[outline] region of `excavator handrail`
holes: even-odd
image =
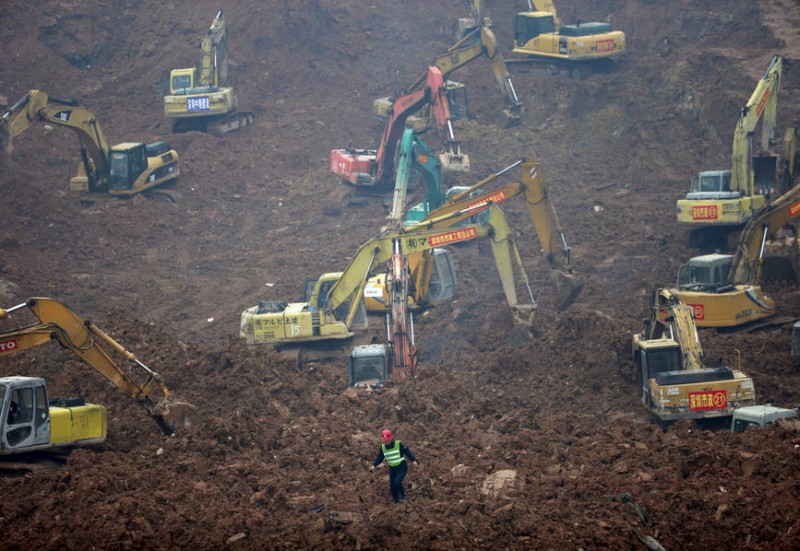
[[[193,406],[175,400],[165,385],[161,376],[142,362],[133,354],[91,322],[84,319],[57,300],[44,297],[34,297],[19,305],[6,309],[0,309],[0,319],[6,318],[15,311],[26,308],[39,320],[39,324],[32,324],[15,330],[0,332],[0,356],[32,348],[55,340],[64,348],[74,353],[107,379],[117,388],[139,403],[159,424],[166,434],[171,434],[181,425],[188,425],[188,412]],[[105,344],[144,371],[144,379],[135,381],[132,370],[124,370],[99,343]],[[155,401],[152,393],[157,388],[163,396]]]

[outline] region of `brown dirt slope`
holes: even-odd
[[[348,392],[343,364],[317,363],[300,370],[270,349],[248,349],[238,338],[239,312],[261,299],[298,299],[305,278],[343,268],[358,245],[377,233],[386,215],[379,205],[330,216],[322,212],[339,183],[327,171],[328,151],[345,145],[374,146],[381,125],[371,117],[371,99],[398,91],[420,74],[431,59],[450,45],[455,21],[467,13],[465,2],[288,1],[102,2],[7,0],[0,9],[0,94],[10,105],[32,88],[79,99],[96,114],[111,142],[168,140],[180,153],[183,175],[171,189],[178,201],[98,197],[88,204],[67,189],[79,147],[70,131],[38,124],[16,139],[14,153],[0,157],[2,306],[9,307],[31,296],[53,296],[99,325],[162,375],[175,394],[198,405],[192,428],[166,438],[137,406],[56,344],[3,359],[2,373],[46,376],[53,395],[83,395],[109,409],[109,441],[50,461],[0,469],[0,523],[9,549],[238,548],[641,549],[649,536],[668,549],[798,549],[798,433],[785,425],[739,435],[686,422],[660,430],[637,400],[629,353],[630,333],[640,330],[650,287],[672,283],[678,265],[694,253],[674,219],[674,206],[695,171],[728,165],[732,126],[774,52],[786,56],[777,134],[798,120],[800,4],[795,0],[558,1],[566,21],[611,19],[628,37],[629,54],[615,70],[575,81],[514,66],[511,76],[525,108],[522,125],[506,130],[501,123],[501,97],[488,63],[479,59],[453,76],[467,84],[473,119],[456,124],[456,134],[473,160],[473,173],[450,177],[450,184],[472,182],[525,156],[540,160],[573,251],[575,269],[587,283],[577,303],[563,313],[553,307],[546,268],[522,207],[507,206],[539,304],[533,335],[520,345],[506,339],[513,326],[486,249],[473,245],[455,251],[461,293],[454,303],[427,312],[416,324],[422,363],[419,377],[372,393]],[[223,138],[197,133],[171,135],[160,101],[170,69],[195,64],[200,37],[219,8],[226,9],[232,77],[242,105],[256,113],[255,125]],[[800,401],[800,376],[786,330],[732,335],[701,332],[708,355],[737,362],[755,379],[760,400],[788,406]],[[390,504],[385,471],[368,474],[381,428],[391,426],[421,460],[408,477],[410,501],[400,508]],[[513,16],[526,2],[488,1],[488,9],[504,54],[509,54]],[[797,317],[800,303],[795,285],[770,286],[782,316]]]

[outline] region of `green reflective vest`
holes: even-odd
[[[384,444],[381,445],[382,449],[385,459],[391,468],[399,465],[405,460],[402,456],[400,451],[401,443],[399,440],[395,440],[393,448],[389,448]]]

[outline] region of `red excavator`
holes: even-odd
[[[383,132],[377,149],[333,149],[330,154],[330,170],[360,190],[389,191],[394,187],[393,176],[396,150],[409,116],[430,104],[436,125],[442,138],[443,150],[439,155],[443,169],[454,171],[469,171],[469,157],[461,152],[460,145],[455,139],[453,131],[452,120],[446,89],[441,72],[437,67],[431,65],[428,69],[425,85],[419,89],[394,99],[388,113]]]

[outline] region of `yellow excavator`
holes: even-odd
[[[680,300],[693,308],[698,327],[731,328],[741,326],[751,327],[753,323],[775,315],[775,301],[763,292],[760,282],[766,244],[780,229],[796,224],[800,211],[800,185],[797,185],[763,209],[747,224],[742,232],[734,255],[715,253],[694,257],[679,268],[676,288],[671,290]],[[792,233],[796,234],[796,229],[792,227]]]
[[[27,309],[37,318],[36,322],[20,328],[0,331],[0,356],[13,354],[54,341],[75,354],[114,384],[115,387],[137,402],[154,418],[165,434],[172,434],[181,428],[190,426],[192,405],[175,399],[165,385],[160,375],[148,367],[121,345],[89,321],[85,320],[60,302],[50,298],[31,298],[24,303],[7,309],[0,309],[0,320],[10,318],[14,312]],[[107,420],[105,407],[99,405],[86,403],[81,399],[49,400],[45,380],[38,377],[11,376],[0,378],[0,455],[9,455],[60,447],[84,446],[103,442],[106,438]],[[118,361],[117,356],[125,359],[129,365],[125,367]],[[162,395],[155,400],[155,390]],[[134,370],[142,373],[135,376]]]
[[[778,157],[772,153],[777,112],[777,103],[782,73],[782,57],[775,55],[746,104],[742,109],[734,131],[731,170],[704,171],[693,177],[690,190],[685,198],[678,200],[676,207],[677,221],[691,230],[690,243],[699,246],[722,243],[727,247],[728,234],[739,230],[769,202],[769,197],[779,195],[789,188],[778,189]],[[760,148],[766,154],[756,155],[757,149],[752,140],[757,124],[763,119]]]
[[[525,55],[523,59],[508,60],[508,63],[534,63],[544,65],[548,72],[555,73],[567,72],[573,79],[582,79],[598,68],[600,64],[606,64],[624,54],[626,50],[626,40],[624,32],[613,30],[611,24],[606,22],[578,22],[573,25],[565,25],[558,16],[553,0],[528,0],[528,11],[518,13],[515,17],[513,52]]]
[[[570,249],[553,203],[550,197],[539,162],[529,159],[515,163],[448,198],[442,207],[432,210],[420,223],[408,227],[409,230],[422,229],[432,230],[453,227],[480,216],[490,207],[516,197],[523,197],[528,214],[538,236],[541,250],[550,268],[552,281],[555,289],[554,299],[557,309],[565,309],[574,302],[582,288],[582,282],[574,275],[571,264]],[[408,258],[412,291],[410,298],[413,307],[433,306],[452,299],[456,291],[455,268],[447,249],[435,248],[424,252],[412,253]],[[367,310],[371,312],[385,312],[390,302],[390,291],[388,274],[380,273],[369,279],[364,293]],[[507,184],[496,189],[485,188],[510,169],[521,165],[521,180]]]
[[[178,153],[165,141],[149,143],[127,142],[110,147],[96,116],[74,99],[62,99],[38,90],[32,90],[0,117],[0,143],[5,151],[13,150],[13,138],[25,131],[33,122],[40,121],[69,128],[78,136],[81,146],[81,162],[78,166],[77,174],[70,181],[70,190],[84,192],[106,192],[114,196],[128,197],[176,180],[180,173]]]
[[[238,110],[238,99],[228,81],[227,32],[223,14],[223,10],[219,10],[207,32],[201,42],[201,55],[199,67],[176,69],[171,71],[169,84],[170,92],[164,99],[164,111],[167,118],[173,120],[172,132],[178,133],[193,130],[207,132],[219,136],[253,123],[254,117],[253,113]]]
[[[278,346],[292,344],[308,344],[320,341],[339,341],[352,338],[356,332],[368,329],[363,296],[368,279],[376,266],[391,259],[394,253],[406,257],[410,254],[480,238],[489,238],[508,304],[519,319],[530,313],[535,305],[519,254],[504,214],[497,206],[490,206],[488,220],[475,224],[443,229],[429,229],[421,227],[389,230],[363,244],[343,272],[324,274],[315,281],[308,301],[298,303],[276,302],[262,302],[243,311],[241,315],[240,335],[249,344],[273,344]],[[532,303],[521,303],[517,297],[517,285],[526,287]],[[442,220],[433,218],[430,222],[432,228]]]
[[[641,401],[650,412],[663,422],[685,419],[701,419],[731,416],[736,408],[755,405],[755,389],[752,379],[739,369],[733,369],[721,363],[715,367],[707,367],[704,362],[704,355],[693,316],[693,309],[667,289],[656,289],[651,296],[650,317],[644,320],[644,330],[632,336],[632,354]]]
[[[479,58],[484,57],[490,61],[493,72],[504,98],[504,114],[507,126],[519,125],[522,106],[512,82],[504,60],[498,49],[495,35],[485,24],[483,13],[482,0],[476,0],[476,25],[472,28],[450,48],[435,58],[431,65],[439,68],[453,104],[458,102],[454,97],[460,89],[466,91],[463,84],[448,80],[449,76],[456,70]],[[416,131],[421,132],[432,126],[430,122],[430,109],[425,109],[422,115],[411,115],[405,123]],[[376,116],[384,120],[392,104],[392,97],[378,98],[373,103],[373,109]],[[401,95],[405,95],[417,90],[425,83],[426,75],[423,74],[406,88]]]

